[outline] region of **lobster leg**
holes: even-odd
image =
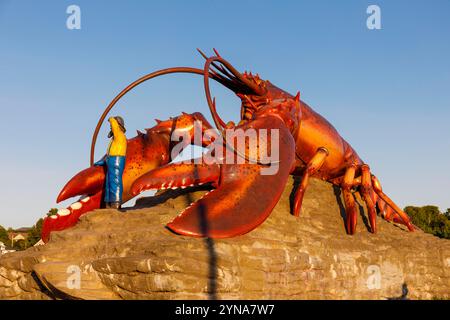
[[[372,189],[373,195],[371,196],[375,199],[374,202],[378,208],[381,215],[386,221],[403,223],[399,215],[377,195],[373,187]]]
[[[381,213],[383,218],[387,221],[404,224],[403,223],[403,222],[398,214],[388,205],[380,198],[378,197],[377,201],[377,205],[380,210]]]
[[[325,160],[328,155],[328,151],[324,148],[319,148],[317,152],[310,161],[307,165],[301,182],[295,194],[293,213],[297,218],[300,214],[300,210],[302,205],[303,198],[309,181],[309,177],[315,174],[322,166]]]
[[[373,187],[371,187],[370,190],[370,196],[374,205],[376,214],[378,215],[378,212],[381,216],[383,211],[380,207],[379,204],[379,200],[380,200],[378,196],[373,189]]]
[[[387,205],[386,204],[383,200],[380,199],[380,203],[382,201],[384,203],[385,209],[385,214],[384,218],[388,221],[392,221],[393,219],[393,214],[395,213],[391,207]]]
[[[344,201],[346,209],[346,226],[348,234],[354,234],[356,229],[357,219],[357,214],[356,209],[355,200],[351,191],[352,186],[353,188],[353,182],[356,168],[353,164],[352,166],[348,167],[344,175],[343,181],[341,185],[343,191]]]
[[[377,216],[374,202],[371,193],[373,192],[372,187],[370,170],[369,166],[365,164],[361,166],[361,184],[360,188],[363,198],[367,205],[369,220],[370,225],[372,233],[376,233],[377,228],[376,227],[376,218]]]
[[[376,193],[380,198],[382,200],[386,203],[386,205],[392,208],[395,213],[393,217],[392,217],[395,223],[396,222],[404,224],[410,231],[414,231],[414,227],[411,223],[409,218],[407,214],[396,205],[387,195],[383,193],[380,183],[376,177],[372,175],[372,184],[374,189]]]
[[[372,190],[374,199],[377,199],[373,202],[377,204],[376,205],[381,216],[386,220],[388,220],[387,217],[387,209],[389,208],[386,204],[381,198],[377,196],[375,192],[372,187]]]

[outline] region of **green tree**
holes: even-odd
[[[14,250],[19,251],[24,250],[28,248],[27,245],[27,240],[18,240],[20,241],[15,241],[13,247],[12,247]]]
[[[35,225],[29,230],[27,240],[27,245],[26,243],[27,248],[35,245],[41,238],[41,232],[42,230],[43,218],[39,219]]]
[[[15,241],[13,245],[12,249],[17,250],[24,250],[35,245],[41,238],[41,234],[43,222],[43,220],[41,217],[36,223],[27,233],[26,239],[24,240]],[[13,232],[14,230],[10,228],[7,230],[0,225],[0,241],[4,243],[8,248],[11,248],[11,242],[8,236],[8,232]]]
[[[2,242],[6,245],[8,245],[9,239],[7,231],[4,227],[0,226],[0,242]]]
[[[443,214],[439,211],[439,207],[429,205],[421,207],[408,206],[403,210],[411,217],[412,223],[421,229],[425,232],[429,233],[442,238],[450,239],[450,221],[445,214]]]
[[[444,214],[449,220],[450,218],[450,208],[447,208],[447,210]]]
[[[48,211],[47,216],[56,215],[58,211],[58,209],[56,208],[52,208]]]

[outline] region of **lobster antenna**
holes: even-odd
[[[216,103],[216,99],[214,96],[212,103],[213,109],[215,113],[216,114],[217,114]],[[218,116],[218,121],[219,121],[221,126],[224,127],[226,126],[226,123],[219,117]]]
[[[203,69],[204,79],[204,84],[205,92],[207,103],[211,113],[212,117],[217,129],[222,132],[224,128],[223,123],[225,123],[220,117],[217,112],[216,106],[215,103],[215,97],[213,100],[211,97],[211,93],[209,87],[209,71],[211,63],[213,63],[215,57],[211,58],[208,58],[205,64],[204,71]]]
[[[195,49],[200,53],[205,60],[208,60],[208,56],[207,58],[206,54],[204,54],[199,48]]]
[[[221,57],[221,56],[215,48],[213,48],[213,50],[217,57]]]
[[[252,159],[245,154],[236,149],[231,145],[229,144],[223,131],[224,127],[226,127],[225,123],[220,117],[217,112],[215,101],[215,98],[211,100],[211,95],[209,87],[209,70],[214,61],[218,61],[219,63],[223,64],[228,68],[232,67],[230,64],[220,57],[216,56],[207,59],[204,69],[204,83],[205,93],[207,101],[209,107],[215,124],[217,128],[222,134],[222,138],[225,144],[225,146],[231,150],[237,155],[241,157],[250,163],[255,163],[261,165],[268,165],[258,161],[258,158]],[[238,73],[234,68],[229,71]],[[273,161],[272,163],[278,163],[281,161]]]
[[[214,62],[210,64],[212,65],[218,70],[228,77],[228,79],[224,78],[223,76],[219,75],[218,76],[223,78],[224,80],[229,81],[234,84],[238,79],[227,71],[222,65],[218,65]],[[208,60],[208,58],[198,47],[197,50],[202,56],[205,60]],[[213,48],[213,50],[216,54],[216,55],[220,57],[216,49]]]

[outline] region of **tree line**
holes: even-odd
[[[37,221],[35,225],[30,228],[27,232],[27,236],[25,240],[15,241],[11,246],[11,240],[7,234],[15,231],[11,228],[6,229],[0,225],[0,242],[4,243],[7,249],[11,250],[24,250],[35,245],[41,238],[41,233],[43,221],[42,218]]]
[[[441,238],[450,239],[450,207],[444,212],[442,214],[437,206],[428,205],[423,207],[407,206],[404,210],[411,218],[413,224],[418,227],[425,232],[429,233]]]

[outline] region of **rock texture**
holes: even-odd
[[[66,231],[54,233],[49,244],[21,252],[4,255],[0,259],[0,299],[246,299],[419,299],[450,298],[450,241],[437,238],[419,231],[412,233],[378,218],[379,230],[376,235],[369,233],[364,209],[359,217],[357,235],[349,236],[345,233],[340,193],[324,182],[313,179],[306,195],[299,220],[289,214],[292,184],[291,180],[277,206],[267,221],[251,233],[231,239],[217,240],[188,238],[176,235],[164,228],[165,224],[192,201],[200,197],[205,191],[185,189],[183,193],[168,192],[153,198],[140,199],[135,208],[121,211],[109,210],[97,210],[82,217],[78,225]]]

